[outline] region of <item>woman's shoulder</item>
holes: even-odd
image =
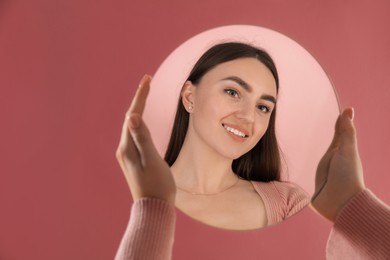
[[[295,214],[308,205],[310,201],[309,196],[298,184],[288,181],[279,181],[263,182],[251,181],[252,184],[255,190],[260,196],[262,198],[268,212],[268,224],[272,224],[277,223]]]
[[[267,191],[275,193],[282,197],[286,197],[287,198],[293,196],[301,196],[308,197],[308,195],[306,191],[297,184],[293,182],[289,181],[277,181],[265,182],[251,181],[252,184],[258,192],[262,190],[267,190]]]

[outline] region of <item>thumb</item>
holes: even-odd
[[[340,116],[340,117],[336,125],[336,131],[339,137],[338,138],[338,145],[344,146],[347,145],[356,145],[356,132],[355,127],[353,122],[354,112],[353,108],[348,108],[343,111],[343,112]]]
[[[347,108],[340,114],[336,122],[335,126],[335,130],[333,139],[327,151],[322,158],[318,164],[315,182],[315,193],[312,198],[313,202],[321,192],[327,183],[331,161],[334,156],[336,151],[340,151],[340,147],[342,151],[351,147],[351,144],[356,144],[355,135],[355,131],[352,120],[353,120],[354,112],[353,108]]]
[[[333,139],[329,147],[328,152],[335,149],[339,148],[340,144],[343,142],[348,141],[352,141],[350,140],[346,140],[352,137],[354,137],[355,129],[353,123],[354,112],[353,108],[346,108],[339,116],[336,122],[335,129],[335,131]]]
[[[147,164],[153,163],[159,155],[154,145],[149,131],[146,125],[143,121],[141,115],[134,113],[130,115],[129,122],[129,126],[130,133],[135,145],[139,155],[141,163],[144,168]]]

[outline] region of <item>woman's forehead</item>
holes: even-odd
[[[255,58],[242,58],[233,60],[227,62],[221,63],[212,69],[207,72],[202,78],[213,81],[220,81],[230,79],[235,79],[237,80],[230,80],[238,83],[242,80],[242,85],[246,85],[254,89],[259,88],[263,88],[265,87],[276,92],[276,83],[274,77],[272,73],[262,62]]]

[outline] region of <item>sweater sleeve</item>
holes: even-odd
[[[153,198],[143,198],[133,203],[129,222],[115,257],[115,260],[128,260],[132,259],[141,260],[155,260],[153,259],[166,260],[171,259],[174,236],[175,223],[176,217],[174,207],[162,200]]]
[[[327,246],[327,259],[390,259],[390,208],[382,202],[369,190],[364,190],[353,197],[339,214],[330,235]]]
[[[286,181],[275,181],[266,183],[260,182],[252,182],[255,189],[263,200],[267,213],[268,225],[271,225],[279,223],[299,212],[301,210],[308,205],[310,200],[308,195],[301,187],[294,183]]]

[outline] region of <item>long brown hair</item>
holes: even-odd
[[[276,106],[272,112],[267,130],[259,142],[248,152],[237,159],[233,160],[232,167],[233,172],[242,178],[248,180],[267,182],[275,180],[280,180],[280,174],[281,164],[279,148],[277,142],[275,132],[275,128]],[[247,44],[236,42],[228,42],[215,45],[205,52],[195,64],[186,81],[191,81],[193,85],[197,85],[205,74],[219,64],[241,58],[255,58],[265,65],[272,73],[276,83],[277,92],[279,88],[279,80],[276,67],[272,59],[268,53],[263,50]],[[183,107],[181,96],[180,96],[171,136],[165,156],[166,161],[171,167],[176,160],[182,147],[188,129],[189,119],[189,114]]]

